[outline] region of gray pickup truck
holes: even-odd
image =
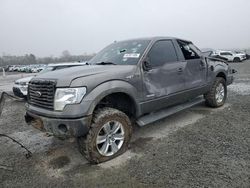
[[[128,147],[134,125],[144,126],[182,110],[202,102],[211,107],[219,107],[224,104],[227,96],[227,86],[233,82],[233,70],[222,60],[205,56],[192,42],[176,38],[162,37],[153,37],[115,42],[103,49],[84,66],[65,69],[54,72],[50,72],[37,76],[30,81],[28,87],[28,101],[26,105],[27,112],[25,116],[26,122],[43,131],[49,132],[58,138],[77,137],[80,150],[91,163],[100,163],[111,159],[125,152]]]

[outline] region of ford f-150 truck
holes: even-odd
[[[182,110],[202,102],[211,107],[219,107],[224,104],[227,96],[227,86],[233,82],[233,70],[222,60],[204,56],[198,48],[190,41],[167,37],[153,37],[115,42],[105,48],[89,61],[88,65],[60,70],[56,72],[50,72],[37,76],[30,81],[28,87],[28,101],[26,105],[27,112],[25,116],[26,122],[43,131],[49,132],[55,136],[64,138],[77,136],[80,150],[91,163],[100,163],[111,159],[125,152],[128,147],[134,125],[144,126]]]

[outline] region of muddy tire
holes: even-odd
[[[207,94],[204,95],[206,105],[212,107],[216,108],[224,105],[225,102],[227,97],[227,88],[225,79],[220,77],[217,77],[210,90]]]
[[[111,108],[106,107],[96,111],[93,116],[92,123],[88,134],[84,137],[79,137],[78,142],[80,151],[90,163],[95,163],[95,164],[107,161],[116,157],[120,155],[126,151],[128,147],[132,133],[132,129],[131,122],[126,114],[118,110]]]

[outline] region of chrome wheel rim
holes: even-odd
[[[221,103],[224,99],[225,94],[225,90],[223,84],[221,83],[217,86],[216,91],[216,96],[215,94],[216,101],[217,103]]]
[[[118,152],[121,148],[124,142],[124,137],[125,137],[124,133],[124,129],[122,124],[120,122],[116,121],[109,121],[103,125],[98,134],[96,140],[96,146],[99,153],[104,156],[111,156]]]

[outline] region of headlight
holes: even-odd
[[[24,86],[20,87],[21,91],[26,92],[27,92],[27,88],[28,90],[27,86]]]
[[[26,86],[29,84],[27,82],[17,81],[15,81],[16,86],[17,85]]]
[[[54,109],[58,111],[62,111],[67,104],[75,104],[80,103],[82,99],[86,93],[86,87],[82,87],[80,88],[57,88],[56,90],[54,104]]]
[[[25,86],[29,85],[26,83],[28,82],[20,82],[20,85]]]

